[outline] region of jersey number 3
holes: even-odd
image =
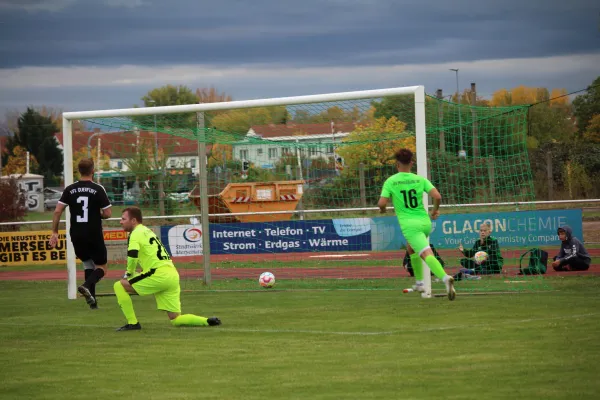
[[[149,242],[151,245],[155,243],[156,243],[158,247],[157,254],[158,259],[163,260],[169,260],[171,259],[168,253],[163,247],[162,243],[160,241],[157,237],[153,237],[151,238],[150,238]]]
[[[81,196],[77,198],[76,202],[78,203],[82,203],[82,209],[83,215],[77,215],[76,217],[76,221],[79,222],[88,222],[88,197],[82,196]]]
[[[403,197],[405,209],[406,208],[414,209],[418,207],[418,204],[417,193],[415,189],[412,189],[407,192],[406,190],[401,191]]]

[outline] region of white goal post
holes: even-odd
[[[147,116],[180,113],[198,113],[199,128],[203,128],[202,124],[204,112],[254,108],[260,107],[283,106],[375,98],[405,95],[413,95],[415,103],[415,125],[417,164],[417,174],[428,177],[426,151],[425,98],[425,91],[424,86],[403,87],[313,95],[265,99],[227,102],[154,107],[119,109],[76,112],[63,112],[64,182],[65,187],[73,183],[73,151],[72,122],[76,120],[98,118]],[[70,216],[68,208],[66,216],[68,287],[68,298],[74,300],[77,296],[76,265],[76,258],[70,238]],[[210,283],[210,255],[209,234],[202,234],[205,283]],[[430,272],[428,266],[423,262],[426,291],[421,296],[427,298],[432,298]],[[205,185],[200,185],[201,208],[208,211],[208,199]],[[199,176],[200,182],[206,182],[207,172],[206,162],[199,162]],[[208,232],[209,228],[208,212],[203,212],[201,216],[201,223],[203,232]],[[428,196],[424,194],[423,203],[428,208]],[[206,154],[203,150],[199,149],[199,154]],[[205,143],[199,143],[199,147],[205,146]]]

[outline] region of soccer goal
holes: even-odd
[[[396,149],[407,146],[417,153],[416,173],[428,177],[442,194],[444,207],[430,238],[452,272],[459,263],[455,250],[462,236],[476,237],[479,225],[489,220],[495,234],[495,218],[479,214],[469,230],[455,228],[473,208],[464,206],[476,203],[489,206],[482,211],[492,213],[502,210],[500,205],[533,200],[534,194],[526,147],[527,108],[482,108],[454,104],[426,95],[423,86],[256,100],[64,113],[63,118],[63,140],[65,163],[65,186],[73,182],[77,159],[90,156],[96,160],[96,179],[105,187],[114,205],[114,217],[125,207],[133,205],[143,209],[145,224],[153,229],[179,269],[184,289],[261,290],[257,279],[263,271],[274,272],[276,289],[398,289],[412,284],[405,266],[404,240],[391,207],[385,217],[375,208],[385,179],[396,172],[393,156]],[[115,217],[104,227],[111,271],[126,261],[126,239]],[[503,274],[464,284],[464,290],[505,290],[503,282],[513,279],[515,267],[506,265]],[[68,240],[69,299],[76,296],[76,258]],[[426,265],[426,298],[444,286],[431,283]],[[532,288],[532,284],[511,286],[513,290]],[[538,277],[519,278],[531,284]]]

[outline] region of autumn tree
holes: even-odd
[[[211,126],[221,131],[233,134],[242,135],[246,135],[252,125],[285,124],[287,121],[287,111],[284,105],[275,107],[266,107],[247,109],[237,109],[221,113],[213,117],[211,121]],[[217,138],[218,141],[222,141]]]
[[[140,99],[143,101],[143,107],[151,107],[170,106],[203,103],[213,103],[218,102],[231,101],[232,97],[228,94],[224,92],[219,92],[215,87],[205,88],[197,88],[194,93],[189,87],[182,85],[177,86],[173,85],[166,85],[161,87],[150,90]],[[194,130],[197,126],[197,120],[196,113],[191,113],[159,115],[153,116],[140,116],[133,118],[134,122],[137,126],[149,130],[153,130],[156,119],[157,130],[163,130],[168,127],[178,129],[187,129]],[[220,113],[219,111],[212,113],[205,113],[205,127],[211,126],[211,118]]]
[[[47,117],[53,122],[56,127],[58,132],[62,131],[62,117],[63,111],[59,108],[55,108],[43,105],[38,107],[30,107],[42,116]],[[5,125],[13,132],[18,132],[18,121],[22,113],[15,109],[6,111],[5,116]],[[84,130],[84,122],[77,120],[72,120],[72,130]]]
[[[219,92],[214,86],[209,88],[198,88],[195,93],[198,103],[211,103],[224,102],[228,102],[232,101],[232,96],[224,92]]]
[[[541,88],[537,88],[536,101],[539,102],[545,102],[549,100],[551,96],[547,88],[539,87]],[[555,90],[554,88],[553,91]]]
[[[555,106],[567,106],[569,102],[567,90],[563,88],[564,89],[552,89],[550,96],[550,105]]]
[[[27,209],[25,193],[21,189],[16,179],[0,179],[0,222],[13,222],[22,221]],[[20,227],[19,225],[0,225],[0,232],[13,231],[18,231]]]
[[[405,147],[415,151],[415,138],[412,134],[408,135],[402,135],[406,128],[406,124],[394,116],[389,118],[381,117],[376,119],[372,124],[359,126],[346,137],[342,140],[342,144],[337,153],[344,158],[344,162],[350,171],[358,171],[359,164],[363,163],[366,168],[375,168],[390,165],[395,165],[394,154],[399,148]]]
[[[404,123],[406,128],[410,130],[414,130],[415,122],[415,111],[414,95],[404,95],[400,96],[386,97],[379,102],[373,102],[372,106],[376,109],[373,116],[377,122],[382,118],[388,120],[395,116],[397,121],[400,121]]]
[[[594,81],[587,89],[587,92],[576,97],[573,102],[574,112],[577,122],[578,132],[583,135],[587,130],[588,125],[594,116],[600,113],[600,75]]]
[[[32,172],[35,172],[45,176],[46,182],[53,181],[55,177],[61,175],[63,171],[63,157],[62,152],[58,147],[58,143],[55,137],[58,129],[51,119],[40,114],[32,108],[28,108],[20,117],[18,121],[18,126],[14,136],[9,139],[6,146],[10,154],[15,155],[13,151],[15,147],[19,146],[27,150],[35,157],[39,164],[39,167],[31,168]]]
[[[538,93],[537,88],[527,87],[521,85],[512,89],[511,98],[511,105],[523,105],[532,104],[537,102],[537,95]]]
[[[415,136],[410,132],[406,132],[406,123],[401,121],[395,116],[387,117],[379,117],[369,124],[361,124],[343,140],[337,151],[339,155],[343,157],[345,166],[341,174],[330,183],[307,190],[305,204],[310,204],[311,207],[340,207],[365,206],[360,197],[355,195],[360,190],[361,180],[359,174],[361,162],[364,166],[364,183],[366,188],[379,188],[378,190],[366,190],[366,204],[375,204],[379,195],[379,191],[385,179],[396,172],[394,154],[399,148],[405,147],[415,151]],[[327,167],[331,168],[327,162]]]
[[[8,157],[7,163],[3,167],[3,173],[8,175],[15,174],[26,174],[27,154],[27,150],[23,147],[17,146],[12,149],[11,153]],[[30,171],[36,171],[40,168],[35,156],[30,154]]]
[[[183,86],[166,85],[149,91],[140,99],[143,101],[143,107],[155,107],[194,104],[198,103],[198,98],[189,87]],[[194,129],[196,126],[196,113],[186,113],[184,114],[175,114],[139,116],[132,118],[133,122],[139,127],[148,130],[154,130],[154,123],[156,120],[157,129],[162,131],[166,127],[181,129],[185,128]]]
[[[550,92],[545,88],[528,87],[521,85],[509,90],[503,88],[496,91],[492,94],[492,98],[490,104],[497,107],[517,105],[526,105],[549,101],[552,106],[564,106],[568,105],[568,97],[562,97],[558,99],[550,100],[567,94],[566,89],[554,89]]]
[[[367,122],[369,108],[364,109],[356,105],[349,107],[344,107],[337,105],[327,108],[317,113],[310,113],[311,109],[299,109],[294,112],[293,122],[311,124],[335,122]]]
[[[573,126],[569,119],[569,114],[562,108],[552,106],[548,103],[540,103],[529,108],[529,116],[528,147],[533,148],[537,148],[540,144],[554,142],[561,142],[572,138],[574,131]]]
[[[494,92],[492,95],[491,104],[493,106],[500,107],[512,105],[512,96],[511,92],[503,88]]]
[[[219,166],[225,165],[233,159],[233,146],[230,144],[218,143],[214,143],[208,155],[208,169],[213,168]]]
[[[472,93],[470,89],[465,89],[459,94],[461,95],[457,97],[457,93],[452,94],[450,98],[450,101],[454,103],[458,103],[467,105],[471,105],[472,103]]]
[[[80,177],[78,169],[78,165],[81,160],[85,158],[89,158],[90,154],[94,162],[96,172],[103,171],[108,171],[110,168],[110,158],[108,154],[101,152],[100,155],[100,159],[98,159],[98,151],[97,147],[93,147],[89,152],[87,147],[83,147],[73,153],[73,171],[75,179],[79,179]]]
[[[583,137],[585,140],[593,143],[600,144],[600,114],[596,114],[590,119]]]

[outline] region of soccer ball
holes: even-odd
[[[479,265],[480,265],[488,259],[488,255],[486,252],[482,251],[479,251],[475,253],[474,258],[476,264]]]
[[[275,282],[275,277],[273,273],[269,272],[264,272],[260,275],[259,279],[259,283],[262,287],[266,288],[270,288],[274,286]]]

